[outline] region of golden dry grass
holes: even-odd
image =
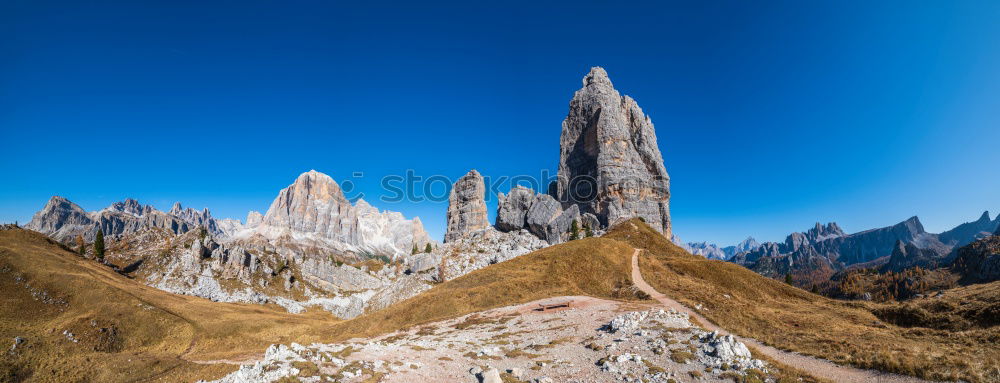
[[[930,328],[905,328],[881,321],[872,312],[892,306],[870,303],[836,301],[759,275],[743,267],[727,262],[709,260],[689,254],[637,220],[614,228],[606,237],[622,241],[645,250],[639,264],[645,280],[655,288],[689,307],[702,306],[701,313],[716,324],[739,335],[755,338],[775,347],[816,356],[839,363],[938,380],[965,380],[975,382],[1000,382],[1000,346],[1000,329],[995,326],[958,331],[939,330]],[[960,295],[968,299],[973,295],[1000,292],[1000,283]]]
[[[80,257],[38,233],[22,230],[1,230],[0,235],[0,338],[9,340],[17,336],[28,339],[14,354],[6,354],[0,364],[0,381],[63,382],[189,381],[218,377],[235,369],[232,364],[202,364],[190,362],[241,358],[260,353],[271,343],[305,342],[319,339],[335,318],[325,313],[311,312],[301,315],[288,314],[281,307],[211,302],[205,299],[171,294],[143,285],[117,274],[108,267]],[[78,342],[73,342],[63,334],[64,330],[73,333]]]
[[[527,302],[554,296],[585,295],[610,299],[628,299],[618,288],[623,281],[630,285],[630,258],[632,248],[621,242],[587,238],[544,249],[481,269],[441,284],[419,295],[384,309],[334,326],[335,341],[356,337],[368,337],[489,309]]]
[[[997,373],[997,327],[978,327],[959,332],[920,328],[904,328],[882,322],[871,312],[887,306],[835,301],[760,276],[740,266],[690,255],[635,219],[610,231],[605,237],[583,239],[548,248],[485,268],[438,285],[419,295],[379,311],[339,323],[331,316],[317,312],[293,316],[274,306],[215,303],[203,299],[169,294],[137,283],[64,250],[37,233],[16,230],[0,232],[0,276],[0,337],[24,336],[31,347],[0,363],[0,382],[10,376],[29,375],[28,381],[148,381],[162,376],[168,381],[185,381],[218,377],[236,367],[229,365],[201,365],[186,360],[232,359],[263,351],[270,343],[329,342],[378,335],[485,310],[556,296],[579,295],[635,301],[641,299],[621,287],[630,285],[630,259],[633,247],[646,249],[640,263],[644,277],[657,289],[690,306],[703,305],[705,317],[738,334],[757,338],[774,346],[819,356],[833,361],[933,378],[961,378],[978,382],[992,382],[988,375]],[[965,311],[989,310],[993,301],[973,299],[999,290],[998,285],[960,290],[955,299],[981,302]],[[34,289],[68,302],[64,305],[39,303],[15,276],[20,276]],[[72,344],[61,333],[63,329],[76,329],[82,342]],[[115,331],[97,334],[94,329],[112,327]]]

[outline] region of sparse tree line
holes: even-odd
[[[99,229],[95,237],[92,247],[94,253],[94,257],[103,262],[106,252],[103,230]],[[77,247],[77,251],[81,256],[85,256],[87,253],[87,248],[86,243],[82,235],[77,235],[75,240]]]
[[[572,222],[568,232],[570,241],[580,239],[580,226],[575,218]],[[594,234],[591,227],[585,223],[583,225],[583,230],[585,237],[593,237]]]
[[[423,253],[429,253],[433,250],[431,244],[429,243],[428,242],[424,248]],[[414,255],[419,253],[418,246],[415,242],[412,248],[411,255]]]

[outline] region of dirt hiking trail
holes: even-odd
[[[818,378],[826,379],[840,383],[918,383],[931,382],[919,378],[870,370],[861,369],[836,364],[829,361],[801,354],[781,350],[764,344],[754,339],[733,335],[740,341],[755,349],[759,352],[782,364],[802,370]],[[717,331],[721,334],[731,334],[714,324],[703,316],[656,290],[644,280],[641,274],[638,261],[641,250],[635,248],[631,262],[631,274],[634,284],[641,290],[663,305],[688,314],[702,323],[707,331]]]

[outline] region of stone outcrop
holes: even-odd
[[[498,193],[498,208],[495,226],[498,230],[506,232],[518,230],[526,227],[527,213],[536,199],[535,193],[532,189],[521,186],[515,186],[507,196],[502,193]]]
[[[537,194],[531,189],[520,186],[516,186],[508,195],[498,193],[498,204],[496,229],[505,232],[525,230],[551,244],[561,243],[569,239],[569,234],[573,221],[577,221],[578,235],[582,237],[587,227],[596,230],[599,226],[599,220],[592,214],[581,215],[578,205],[571,205],[564,210],[561,205],[555,198],[547,194]]]
[[[562,214],[562,209],[558,201],[546,194],[538,194],[532,205],[526,214],[526,226],[528,231],[542,238],[546,238],[548,231],[549,222],[550,223]]]
[[[632,98],[620,95],[614,88],[604,69],[595,66],[583,79],[583,87],[575,93],[569,107],[569,112],[562,125],[560,144],[561,153],[555,194],[563,206],[578,205],[581,213],[593,213],[605,228],[634,217],[642,217],[649,225],[669,238],[671,234],[669,207],[669,179],[657,143],[654,127],[650,120]]]
[[[482,176],[475,170],[470,170],[467,174],[460,178],[453,186],[450,192],[446,220],[446,227],[445,242],[450,242],[466,235],[487,229],[489,225],[485,201],[485,185]]]

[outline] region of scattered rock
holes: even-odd
[[[507,371],[510,375],[519,380],[523,379],[524,375],[524,370],[520,368],[511,368],[513,369],[508,369]]]
[[[501,379],[499,371],[495,368],[490,367],[490,368],[480,374],[480,383],[503,383],[502,379]]]

